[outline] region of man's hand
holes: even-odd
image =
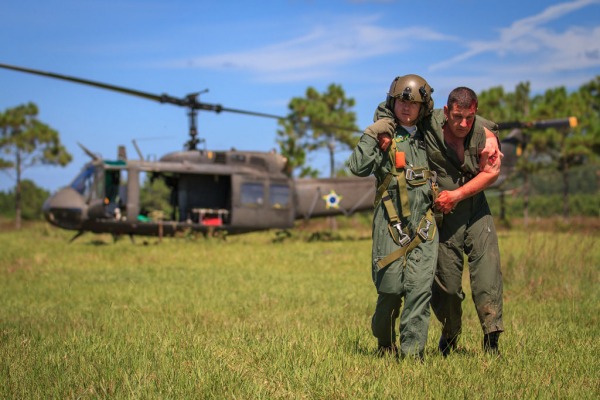
[[[383,134],[387,134],[391,138],[394,133],[396,128],[395,123],[392,119],[386,118],[382,118],[384,119],[380,119],[368,127],[366,129],[364,133],[372,137],[377,140],[379,135]]]
[[[390,134],[386,133],[382,133],[377,136],[377,137],[379,148],[384,152],[386,152],[391,144],[392,140],[392,138]]]
[[[502,159],[504,155],[499,149],[498,145],[498,141],[495,135],[491,131],[484,127],[486,134],[486,143],[484,148],[479,155],[480,159],[479,167],[480,171],[491,172],[499,171]]]
[[[442,191],[438,196],[435,202],[435,208],[445,214],[450,213],[462,199],[459,193],[458,194],[459,189],[451,191]]]

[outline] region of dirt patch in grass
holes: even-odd
[[[15,220],[4,217],[0,217],[0,232],[8,232],[16,230],[15,224]],[[42,226],[47,223],[40,221],[21,221],[21,228],[30,228],[34,226]]]

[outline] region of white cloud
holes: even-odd
[[[531,69],[550,71],[572,70],[600,66],[600,27],[586,28],[569,28],[562,32],[554,32],[542,26],[556,20],[572,12],[594,4],[599,4],[600,0],[579,0],[573,2],[554,5],[547,8],[539,14],[516,21],[510,27],[501,29],[498,40],[487,42],[477,41],[469,42],[467,51],[454,57],[435,64],[430,67],[432,71],[446,69],[458,63],[485,53],[494,53],[500,57],[526,57],[530,60],[528,64]]]
[[[211,68],[216,70],[231,69],[250,71],[259,75],[261,80],[278,81],[294,81],[334,74],[333,70],[341,65],[390,54],[397,54],[407,50],[412,46],[417,46],[424,41],[446,41],[455,39],[426,28],[409,27],[401,29],[386,29],[377,25],[379,17],[369,16],[361,18],[344,18],[314,27],[305,35],[285,41],[257,48],[208,56],[195,57],[184,61],[177,61],[169,65],[176,66]]]

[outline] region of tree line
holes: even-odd
[[[600,152],[600,75],[569,93],[565,87],[550,88],[541,94],[532,95],[529,82],[518,83],[513,91],[507,91],[501,86],[482,91],[479,95],[479,114],[496,121],[531,121],[576,116],[578,125],[569,129],[526,129],[526,143],[519,158],[515,174],[504,190],[513,191],[518,187],[524,213],[527,219],[531,193],[545,195],[550,189],[534,192],[534,183],[538,177],[551,172],[561,179],[552,179],[551,190],[562,194],[562,214],[568,216],[573,207],[569,202],[569,196],[583,186],[593,196],[597,195],[600,178],[598,163]],[[341,85],[331,84],[322,93],[310,86],[303,97],[295,97],[288,103],[288,118],[280,120],[276,138],[281,154],[289,160],[285,171],[291,177],[317,177],[319,172],[306,163],[311,152],[327,149],[329,156],[329,177],[347,175],[347,170],[334,160],[338,149],[351,149],[357,142],[361,132],[356,125],[355,100],[347,96]],[[0,215],[14,217],[18,228],[22,219],[41,219],[41,206],[48,193],[30,181],[22,179],[23,172],[32,167],[41,165],[64,166],[71,162],[72,156],[61,143],[58,131],[37,120],[38,110],[33,102],[0,112],[0,169],[15,182],[14,190],[0,193]],[[575,172],[586,166],[591,172],[581,178]],[[146,187],[148,194],[156,189]],[[510,132],[501,132],[501,139]]]

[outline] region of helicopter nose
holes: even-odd
[[[47,221],[53,225],[66,229],[76,230],[81,228],[86,215],[87,206],[82,195],[72,188],[68,187],[59,190],[45,201],[42,210]]]

